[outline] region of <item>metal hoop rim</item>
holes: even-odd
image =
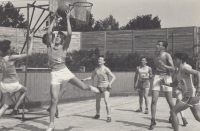
[[[88,2],[76,2],[72,5],[69,6],[73,6],[74,8],[74,6],[79,7],[92,7],[94,5],[92,3]],[[81,3],[79,4],[84,3],[90,4],[86,6],[75,5],[77,4]]]

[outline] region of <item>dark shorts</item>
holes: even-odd
[[[139,90],[143,90],[145,88],[150,88],[150,81],[138,81],[138,84],[137,89]]]
[[[200,97],[198,96],[194,97],[184,97],[181,101],[189,106],[193,107],[194,105],[198,105],[200,101]]]
[[[101,94],[102,93],[105,91],[110,91],[112,89],[108,87],[97,87]]]

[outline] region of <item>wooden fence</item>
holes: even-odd
[[[50,103],[50,82],[51,78],[50,77],[50,73],[46,72],[47,73],[30,72],[28,73],[27,74],[27,86],[28,90],[27,95],[28,100],[25,101],[28,103],[32,106],[39,106],[48,103]],[[134,84],[134,77],[135,73],[133,72],[124,72],[118,73],[120,72],[114,72],[114,74],[117,78],[115,82],[113,83],[111,93],[112,95],[116,95],[133,94],[134,92],[133,86]],[[95,97],[95,93],[88,91],[83,91],[80,89],[70,84],[63,83],[64,91],[65,92],[62,97],[62,100],[65,101],[76,100],[80,100]],[[77,77],[81,79],[84,78],[91,76],[91,73],[74,73]],[[22,72],[23,73],[18,73],[19,78],[22,85],[24,85],[25,74]],[[97,86],[97,79],[93,79],[95,80],[93,80],[85,82],[91,85],[96,86]],[[0,77],[1,78],[2,77],[2,73],[1,72]],[[15,101],[14,97],[11,98]]]
[[[199,31],[199,27],[182,27],[178,28],[174,28],[156,29],[134,30],[124,30],[116,31],[86,32],[82,32],[82,49],[85,50],[89,50],[94,49],[98,47],[100,50],[100,52],[105,54],[107,51],[120,54],[137,52],[143,54],[149,55],[153,55],[155,51],[156,45],[158,40],[163,40],[168,41],[169,45],[168,48],[168,52],[172,53],[172,54],[177,51],[182,51],[187,52],[190,56],[194,56],[198,54],[199,39],[200,35]]]
[[[106,31],[83,32],[79,32],[81,36],[71,41],[71,45],[80,46],[80,49],[85,50],[89,50],[94,49],[98,47],[101,54],[105,54],[107,51],[120,54],[137,52],[142,54],[151,55],[154,53],[157,41],[160,40],[165,40],[169,42],[168,50],[172,55],[176,51],[182,51],[186,52],[191,56],[196,56],[198,53],[198,46],[200,45],[199,40],[200,36],[199,27],[180,27],[178,28],[173,28],[155,29],[133,30]],[[22,29],[2,27],[0,27],[0,40],[7,38],[13,42],[14,46],[20,49],[23,45],[25,40],[25,36],[26,30]],[[42,42],[40,38],[35,38],[34,43],[33,52],[46,52],[46,47]],[[43,36],[44,31],[39,31],[35,34],[38,36]],[[78,41],[79,45],[76,45]]]
[[[27,29],[14,28],[4,27],[0,27],[0,40],[8,39],[9,40],[12,42],[11,45],[13,47],[14,47],[20,51],[21,51],[22,48],[24,44],[26,39],[26,35]],[[80,50],[81,44],[81,33],[79,32],[73,32],[72,35],[71,43],[68,50],[69,52],[75,50]],[[38,38],[34,37],[33,43],[33,52],[36,53],[46,53],[46,45],[43,44],[41,38]],[[41,37],[47,32],[43,30],[38,30],[35,35]],[[24,51],[25,52],[26,50],[26,46]]]

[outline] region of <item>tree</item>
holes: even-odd
[[[95,22],[94,30],[97,31],[113,30],[118,30],[119,28],[119,24],[116,20],[112,15],[108,15],[110,16],[104,19],[105,20],[100,20]]]
[[[5,4],[1,4],[0,7],[0,26],[9,27],[24,28],[26,28],[27,24],[27,20],[26,22],[24,16],[22,13],[18,13],[20,12],[20,9],[15,8],[13,4],[10,2],[9,2]]]
[[[127,25],[126,26],[122,26],[120,29],[124,30],[128,30],[141,29],[150,29],[161,28],[161,19],[160,21],[158,16],[157,16],[153,18],[152,19],[152,15],[150,14],[148,15],[137,16],[136,18],[135,18],[129,21]]]

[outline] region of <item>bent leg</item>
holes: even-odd
[[[174,106],[170,112],[172,117],[172,123],[174,130],[175,131],[179,131],[179,123],[177,115],[178,113],[188,108],[189,106],[184,103],[181,101],[179,102]]]
[[[190,107],[191,111],[192,111],[193,115],[194,116],[196,120],[200,122],[200,105],[199,104],[197,105],[192,106],[194,107]]]
[[[176,99],[176,103],[180,102],[182,99],[182,95],[183,94],[179,93],[176,95],[177,101]],[[183,120],[184,117],[185,119],[184,112],[184,111],[181,111],[180,114]]]
[[[20,94],[19,99],[18,99],[16,104],[14,108],[14,110],[17,110],[21,102],[22,102],[26,95],[27,89],[27,88],[23,86],[16,92],[20,92]]]
[[[94,93],[99,93],[99,90],[97,88],[90,85],[84,83],[79,79],[77,77],[73,77],[73,78],[69,80],[69,83],[81,89],[82,90],[90,90],[96,92]]]
[[[4,104],[0,110],[0,119],[2,116],[8,108],[9,106],[10,94],[8,93],[2,93],[3,95]]]

